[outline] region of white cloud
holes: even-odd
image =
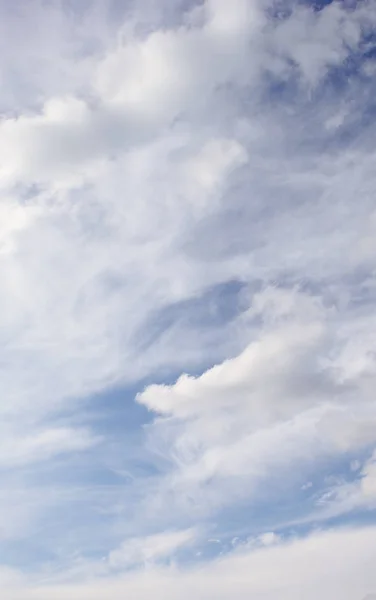
[[[293,600],[300,598],[303,590],[306,600],[314,600],[318,597],[329,600],[335,597],[345,600],[361,599],[375,589],[376,581],[373,564],[376,547],[376,536],[373,528],[355,530],[343,530],[317,533],[304,539],[299,539],[253,551],[239,551],[201,567],[192,569],[152,569],[113,579],[93,579],[77,585],[31,584],[20,589],[15,586],[5,591],[7,600],[25,600],[51,598],[62,599],[68,596],[75,600],[101,600],[109,595],[115,600],[128,596],[147,598],[157,590],[167,599],[198,597],[205,599],[214,597],[226,600],[235,596],[240,599],[252,597],[285,600]]]
[[[349,13],[338,3],[333,3],[325,11],[319,12],[310,11],[302,7],[295,10],[292,17],[277,27],[273,41],[276,46],[276,53],[281,54],[293,60],[299,68],[307,83],[314,86],[324,77],[330,67],[340,65],[350,53],[358,47],[364,29],[371,28],[376,15],[372,8],[370,11],[361,9],[354,14]]]
[[[362,492],[366,498],[371,497],[376,502],[376,455],[374,454],[372,458],[366,464],[362,472],[361,487]]]
[[[193,530],[186,530],[182,531],[177,531],[165,532],[149,536],[146,538],[137,538],[128,540],[115,550],[111,551],[108,557],[108,564],[111,569],[127,568],[140,564],[152,564],[169,557],[182,547],[192,544],[197,537],[197,533]]]
[[[20,466],[35,462],[51,460],[54,456],[72,452],[82,451],[87,449],[99,442],[99,438],[95,438],[89,431],[82,429],[76,429],[65,427],[37,431],[33,429],[32,434],[18,431],[16,431],[12,437],[8,436],[6,430],[1,440],[0,447],[0,467],[7,468]]]
[[[305,294],[267,289],[254,297],[254,305],[249,314],[261,313],[265,319],[264,329],[260,329],[258,336],[240,355],[210,369],[198,377],[181,376],[174,385],[150,385],[138,397],[139,402],[164,417],[157,419],[150,433],[152,447],[169,458],[175,466],[173,472],[169,474],[162,493],[173,493],[178,504],[192,498],[203,510],[232,503],[238,495],[250,497],[259,493],[260,481],[268,488],[301,478],[301,486],[307,476],[303,471],[321,457],[336,456],[342,452],[356,451],[375,443],[375,410],[369,377],[374,380],[375,368],[364,376],[361,371],[348,385],[344,374],[335,326],[336,311],[327,310]]]
[[[365,510],[372,510],[376,508],[376,470],[375,451],[372,456],[366,460],[356,478],[350,482],[343,480],[336,482],[326,490],[326,492],[319,498],[318,503],[319,508],[315,516],[318,519],[324,520],[328,518],[340,516],[349,512],[355,512]]]
[[[260,543],[265,546],[270,546],[275,544],[279,542],[279,536],[277,535],[273,532],[269,532],[262,534],[259,538]]]
[[[122,43],[102,61],[97,71],[97,89],[103,101],[129,114],[141,127],[143,121],[149,126],[170,123],[178,116],[186,117],[185,112],[191,117],[197,117],[197,111],[205,109],[205,104],[210,101],[218,86],[241,78],[247,80],[254,73],[253,64],[259,65],[257,58],[250,62],[246,60],[248,54],[247,45],[257,35],[265,20],[257,4],[241,0],[236,0],[230,12],[224,2],[209,2],[202,5],[202,18],[198,19],[197,8],[193,15],[200,25],[188,26],[184,24],[180,28],[155,31],[145,38],[130,37],[127,27]]]
[[[108,554],[109,537],[116,547],[111,560],[137,562],[172,551],[188,540],[192,519],[214,520],[223,505],[237,509],[239,498],[252,502],[258,495],[308,481],[306,471],[341,457],[365,462],[356,455],[374,448],[375,317],[374,313],[374,194],[376,186],[373,129],[362,125],[374,93],[364,67],[362,83],[351,77],[341,94],[327,75],[363,48],[362,36],[375,24],[375,7],[365,2],[351,10],[336,2],[318,13],[300,5],[283,19],[271,19],[272,2],[209,0],[157,28],[139,6],[121,18],[106,13],[106,3],[93,2],[89,8],[71,8],[56,2],[4,13],[14,40],[28,39],[28,55],[1,37],[2,86],[0,136],[0,372],[2,381],[0,465],[7,474],[2,484],[13,493],[2,499],[4,539],[36,538],[46,503],[65,506],[62,481],[47,500],[40,486],[42,463],[52,474],[58,456],[69,491],[77,452],[92,450],[89,473],[77,495],[86,502],[85,518],[71,546],[84,547],[88,529],[98,531],[98,513],[107,501],[89,503],[91,485],[102,487],[103,464],[134,462],[142,475],[105,508],[121,515],[93,551]],[[137,399],[157,418],[148,430],[147,448],[134,448],[132,434],[114,443],[119,425],[96,419],[88,396],[142,380],[169,380],[181,372],[175,384],[147,386]],[[357,484],[345,483],[352,499],[346,506],[369,507],[374,488],[373,462],[367,462]],[[204,576],[202,594],[227,597],[230,589],[212,588],[212,578]],[[348,533],[349,539],[370,550],[368,532]],[[45,527],[40,554],[54,554]],[[349,594],[343,580],[328,583],[328,590]],[[75,595],[105,593],[97,585],[72,591]],[[33,501],[18,510],[12,505],[29,493]],[[140,453],[148,466],[136,464]],[[131,590],[147,585],[137,580]]]

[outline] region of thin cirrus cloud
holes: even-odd
[[[148,597],[159,588],[165,597],[265,598],[363,598],[376,589],[374,574],[375,446],[375,221],[374,74],[376,9],[371,2],[277,2],[209,0],[197,3],[92,1],[80,7],[65,2],[1,3],[0,186],[0,366],[2,382],[0,464],[2,487],[0,497],[0,578],[6,599]],[[27,56],[19,42],[28,39]]]

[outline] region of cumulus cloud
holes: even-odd
[[[168,454],[175,467],[173,473],[168,475],[167,488],[173,489],[177,502],[186,497],[193,498],[199,506],[205,506],[206,496],[210,497],[209,506],[233,501],[238,492],[249,497],[255,490],[259,493],[258,481],[280,485],[282,476],[287,483],[289,478],[306,477],[304,469],[318,459],[367,448],[375,443],[375,408],[370,387],[375,372],[358,373],[350,382],[344,377],[337,329],[332,322],[337,316],[337,310],[326,310],[316,299],[301,293],[267,289],[255,296],[249,315],[262,311],[265,321],[257,336],[240,355],[215,366],[198,377],[182,375],[173,386],[151,385],[138,395],[138,401],[161,415],[150,431],[152,447]]]

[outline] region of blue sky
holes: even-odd
[[[376,5],[372,1],[205,0],[201,2],[136,0],[128,1],[0,0],[0,473],[0,585],[3,600],[136,598],[197,599],[360,600],[376,592],[376,464],[375,343],[376,173],[375,167]]]

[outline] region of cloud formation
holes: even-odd
[[[373,591],[375,483],[375,242],[374,95],[376,10],[372,2],[281,2],[252,0],[207,0],[195,3],[91,1],[76,7],[68,2],[0,3],[0,77],[0,376],[2,381],[0,464],[3,485],[0,495],[0,577],[6,599],[147,596],[159,588],[168,599],[183,595],[210,598],[248,597],[285,598],[311,597],[360,599]],[[20,47],[27,38],[27,54]]]

